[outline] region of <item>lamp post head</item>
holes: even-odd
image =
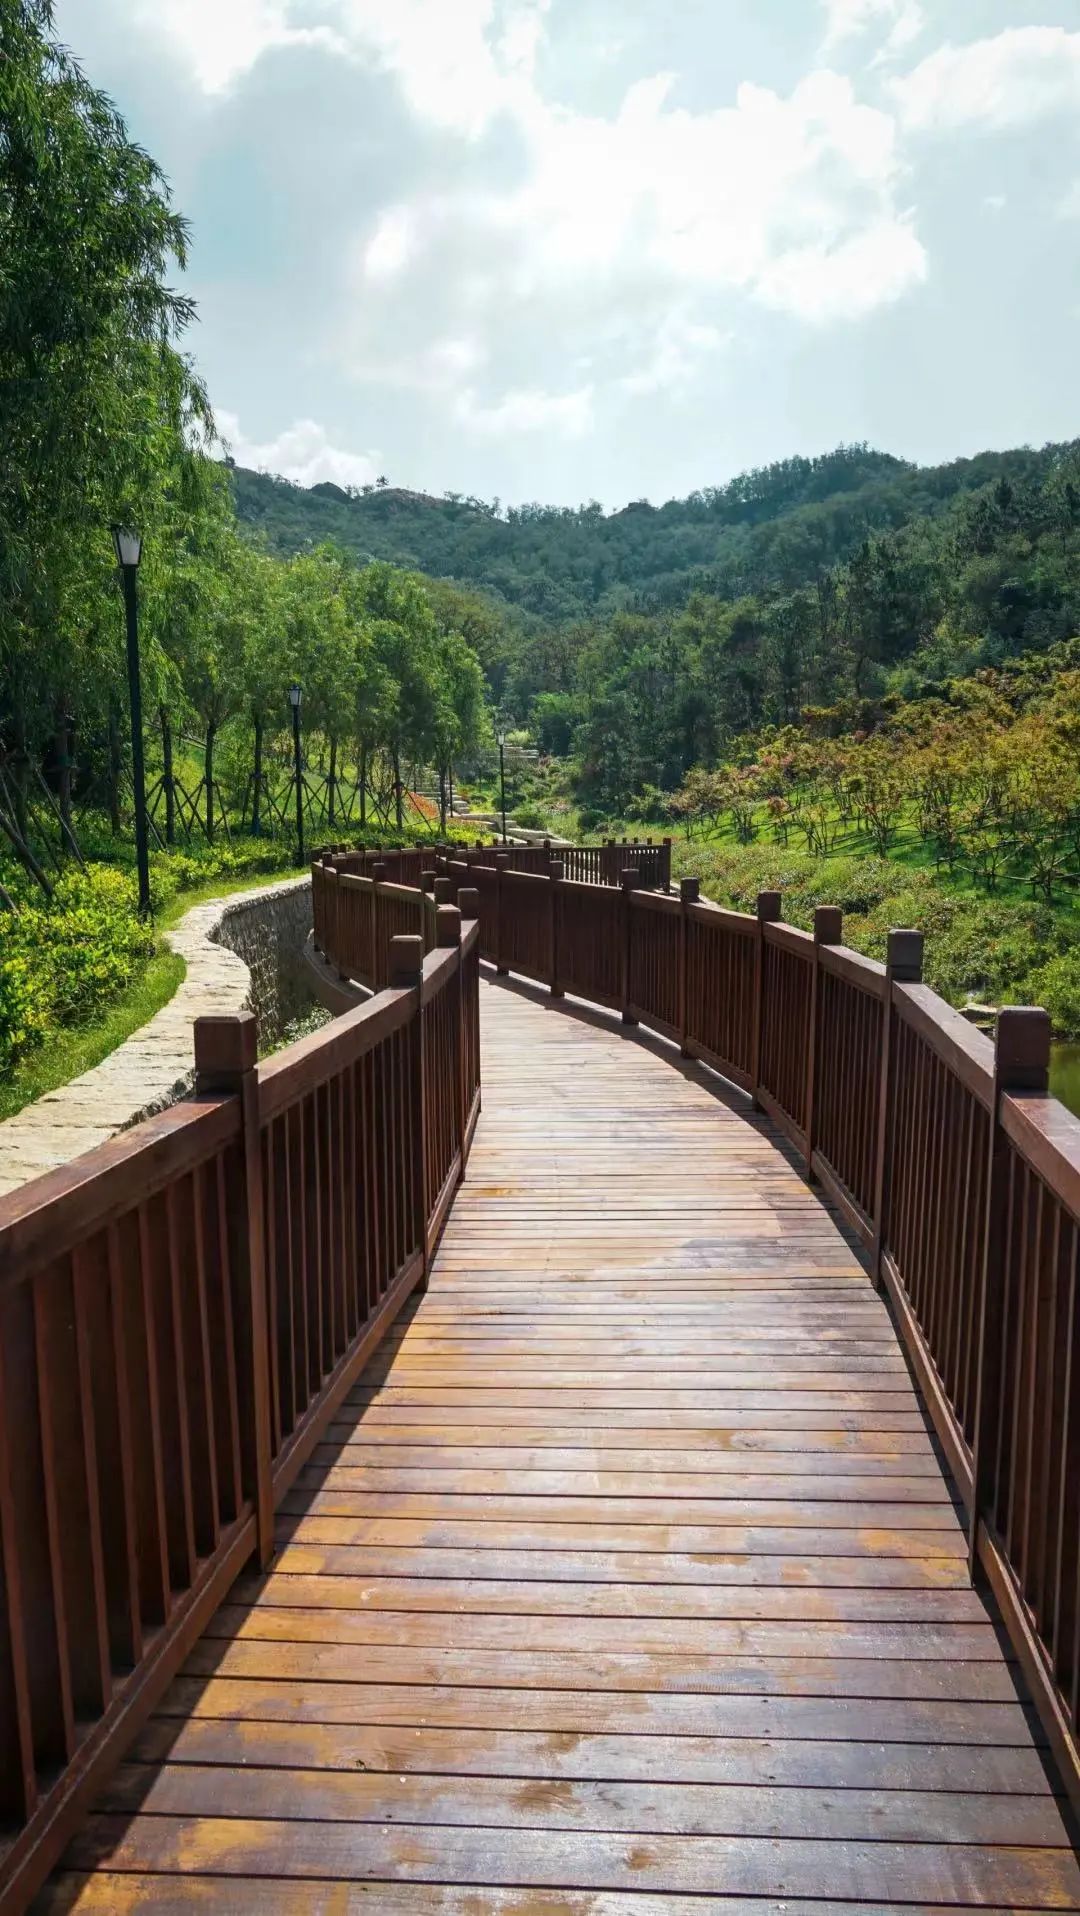
[[[136,568],[140,565],[142,540],[139,531],[113,523],[111,530],[118,563],[123,568]]]
[[[497,742],[500,748],[501,749],[505,747],[506,741],[506,735],[505,731],[499,731],[497,734]]]
[[[299,711],[302,700],[302,689],[298,683],[293,683],[289,689],[289,702],[294,711]]]

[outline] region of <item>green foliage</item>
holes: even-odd
[[[0,967],[0,1076],[8,1074],[18,1061],[43,1042],[51,1028],[89,1021],[133,979],[154,948],[154,932],[136,916],[137,893],[130,877],[112,867],[93,865],[62,877],[48,906],[25,906],[16,917],[6,919]]]
[[[844,942],[869,957],[884,960],[889,930],[897,926],[918,926],[926,937],[925,978],[932,988],[957,1006],[969,1001],[1046,1003],[1061,1036],[1080,1037],[1080,965],[1076,958],[1075,927],[1044,906],[1003,903],[947,890],[930,871],[907,871],[890,860],[868,856],[821,858],[768,846],[678,845],[673,854],[674,875],[699,875],[706,896],[740,911],[753,912],[759,890],[780,889],[786,921],[810,930],[817,905],[837,905],[844,913]]]

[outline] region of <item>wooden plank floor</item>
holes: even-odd
[[[483,983],[484,1110],[473,1156],[425,1297],[378,1355],[284,1509],[273,1573],[236,1587],[40,1901],[43,1911],[284,1912],[590,1912],[592,1916],[676,1916],[714,1902],[736,1912],[1080,1908],[1080,1869],[1013,1669],[982,1599],[969,1588],[958,1514],[887,1315],[838,1228],[746,1103],[654,1041],[624,1036],[614,1021],[512,985]]]

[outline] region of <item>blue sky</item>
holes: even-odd
[[[1080,434],[1080,0],[59,0],[58,29],[168,173],[194,234],[187,286],[200,307],[192,344],[235,457],[300,480],[362,483],[386,472],[392,483],[513,500],[664,499],[772,459],[862,438],[918,461]]]

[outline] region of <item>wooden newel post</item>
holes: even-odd
[[[673,842],[671,836],[665,836],[662,840],[660,883],[663,890],[670,891],[671,887],[671,871],[672,849]]]
[[[247,1012],[230,1016],[203,1016],[194,1022],[195,1095],[238,1095],[241,1115],[240,1157],[243,1170],[243,1201],[229,1203],[230,1263],[245,1317],[237,1319],[238,1344],[237,1361],[244,1396],[240,1407],[244,1493],[252,1498],[255,1512],[258,1563],[265,1570],[274,1553],[274,1520],[272,1474],[272,1395],[276,1387],[275,1351],[271,1341],[267,1289],[257,1055],[257,1024],[254,1014]]]
[[[559,980],[558,921],[559,908],[558,888],[565,878],[565,862],[559,859],[550,859],[548,868],[550,921],[549,938],[550,987],[552,997],[561,998],[565,992]]]
[[[425,894],[434,895],[437,881],[436,872],[432,870],[422,870],[420,874],[420,888]]]
[[[468,886],[464,886],[458,889],[457,904],[462,920],[477,920],[480,915],[480,895],[478,889]]]
[[[892,1110],[895,1101],[892,1083],[894,1075],[893,985],[922,983],[924,944],[923,932],[912,929],[894,929],[889,932],[883,1000],[872,1222],[874,1233],[871,1249],[871,1276],[876,1288],[880,1288],[882,1265],[888,1228]]]
[[[435,900],[438,905],[452,905],[454,901],[454,890],[452,880],[448,877],[439,877],[434,880],[433,889]]]
[[[780,922],[782,910],[781,892],[774,890],[759,892],[756,903],[757,928],[753,1001],[752,1058],[752,1095],[756,1106],[762,1081],[764,1034],[766,1012],[765,999],[765,928],[767,924]]]
[[[619,879],[622,895],[622,913],[623,925],[621,971],[621,1018],[624,1025],[635,1026],[639,1022],[631,1010],[631,944],[634,920],[633,916],[632,893],[641,886],[640,869],[625,866],[620,872]]]
[[[381,931],[382,917],[378,887],[385,880],[387,868],[386,863],[380,859],[372,864],[371,873],[373,884],[371,905],[372,965],[371,986],[376,992],[385,985],[388,975],[388,955],[384,952]]]
[[[683,1057],[691,1056],[688,1046],[689,1014],[688,983],[689,906],[700,901],[700,880],[694,876],[680,880],[679,894],[681,906],[678,942],[677,1012],[680,1052]],[[667,843],[670,851],[670,839]]]
[[[507,909],[507,900],[504,885],[505,875],[509,868],[509,853],[497,853],[494,860],[496,875],[495,891],[496,895],[495,930],[494,949],[497,975],[504,976],[509,974],[509,965],[503,962],[503,956],[506,945],[504,934],[504,914]]]
[[[969,1527],[969,1557],[973,1575],[977,1559],[980,1522],[993,1522],[997,1452],[1002,1409],[1001,1394],[1005,1331],[1004,1295],[1008,1250],[1008,1222],[1011,1149],[1002,1124],[1002,1102],[1008,1094],[1046,1094],[1049,1080],[1051,1025],[1047,1012],[1034,1008],[1005,1008],[998,1012],[989,1149],[989,1159],[977,1360],[978,1372]]]
[[[807,1048],[805,1105],[806,1119],[806,1176],[811,1177],[815,1132],[815,1101],[820,1072],[821,1053],[824,1042],[824,988],[820,954],[823,947],[841,945],[843,940],[841,911],[837,907],[821,906],[815,909],[813,928],[814,947],[812,972],[809,1032]]]
[[[422,995],[424,952],[423,938],[415,934],[392,936],[388,949],[388,985],[391,990],[410,990],[416,993],[414,1013],[408,1026],[407,1070],[412,1141],[411,1214],[413,1239],[422,1256],[422,1286],[426,1286],[428,1269],[427,1223],[429,1214],[426,1181],[426,1116]]]
[[[462,915],[459,908],[452,903],[439,903],[436,913],[435,942],[436,949],[447,949],[459,947],[461,943],[461,925]]]
[[[436,949],[455,949],[459,951],[457,983],[451,988],[456,994],[452,1036],[453,1046],[452,1072],[455,1094],[457,1140],[460,1153],[459,1182],[464,1173],[464,1145],[468,1116],[468,1088],[465,1082],[465,1032],[464,973],[460,957],[462,934],[462,911],[455,904],[441,904],[437,907],[435,934]],[[433,1206],[439,1193],[432,1191],[428,1196]],[[421,1017],[427,1016],[422,1008]]]

